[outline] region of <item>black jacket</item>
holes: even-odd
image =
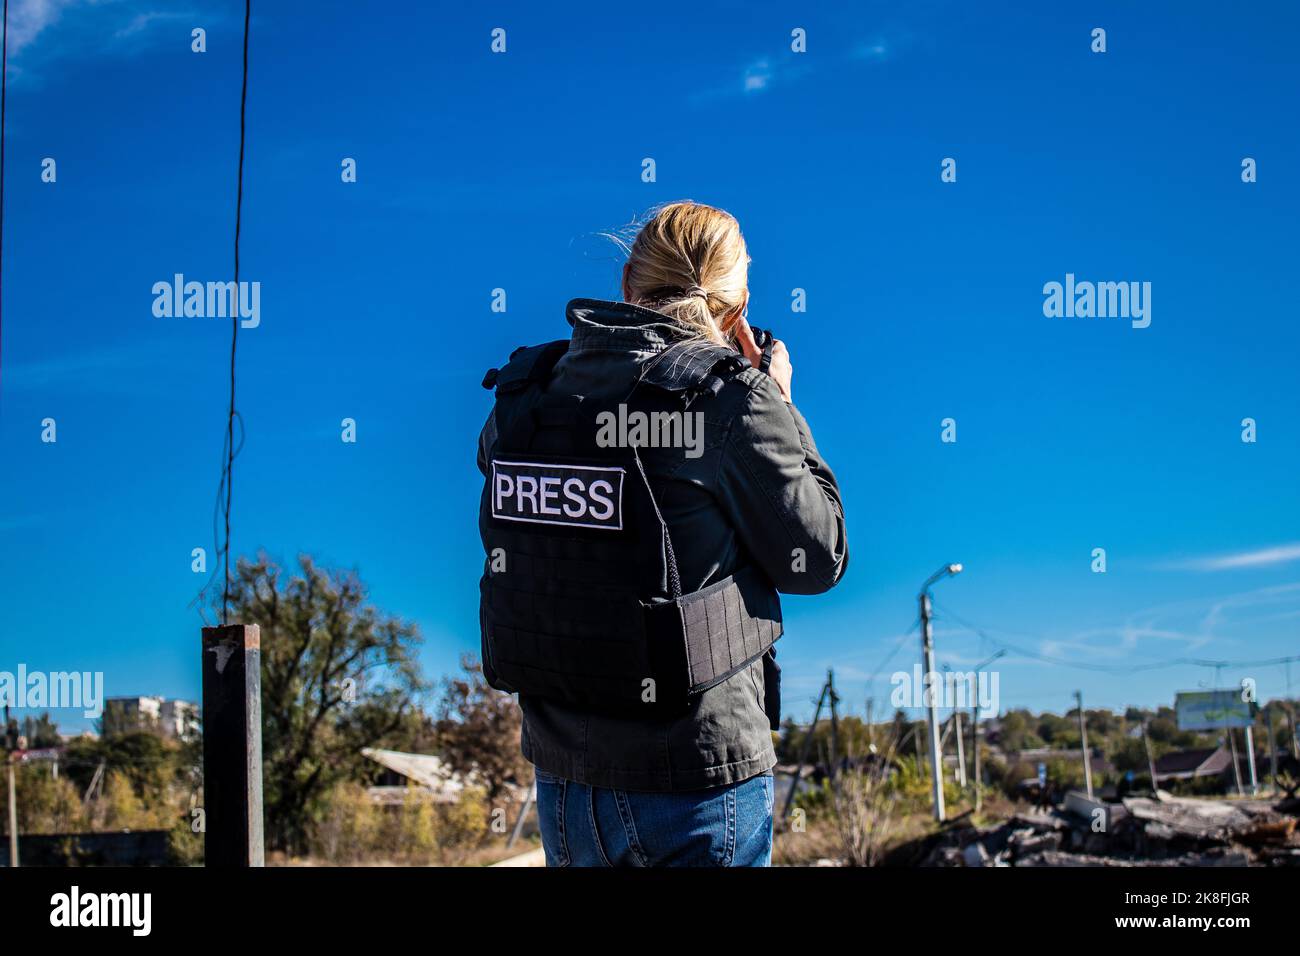
[[[703,413],[702,448],[697,456],[683,456],[681,449],[642,449],[653,491],[672,538],[684,592],[700,589],[751,563],[759,566],[780,592],[812,595],[831,589],[843,575],[848,556],[842,503],[835,478],[818,453],[806,421],[766,374],[750,367],[727,381],[720,391],[695,398],[687,411]],[[592,785],[651,791],[681,791],[735,783],[770,769],[776,764],[771,735],[779,720],[778,668],[770,655],[695,698],[686,715],[664,722],[581,713],[548,701],[523,698],[523,754],[544,772]],[[556,367],[551,387],[567,393],[600,396],[626,395],[645,362],[653,362],[675,341],[669,321],[662,314],[631,304],[577,299],[566,310],[573,329],[569,350]],[[490,415],[480,437],[478,463],[485,476],[496,436],[495,419]]]

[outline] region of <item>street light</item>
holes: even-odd
[[[983,668],[1006,655],[1006,649],[1000,649],[993,655],[980,663],[974,668],[975,678],[975,697],[972,707],[972,737],[974,792],[974,811],[978,814],[982,807],[981,777],[978,730],[980,703],[980,693],[981,675]]]
[[[921,589],[921,594],[924,595],[933,584],[946,577],[951,576],[955,576],[963,571],[963,565],[960,563],[951,563],[940,568],[926,580]]]
[[[935,820],[940,823],[945,822],[942,765],[934,681],[934,656],[931,626],[930,587],[943,578],[959,574],[964,569],[960,563],[951,563],[940,568],[925,581],[918,596],[920,612],[923,647],[923,689],[928,685],[927,705],[932,771],[932,784],[934,815]]]

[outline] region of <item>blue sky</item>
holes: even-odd
[[[961,560],[967,571],[936,587],[938,661],[968,668],[1006,641],[1054,662],[1012,654],[998,662],[1002,707],[1065,710],[1077,688],[1090,706],[1154,705],[1213,681],[1207,667],[1129,668],[1176,658],[1253,660],[1300,653],[1300,453],[1295,276],[1300,140],[1295,121],[1295,4],[1164,3],[821,5],[763,3],[444,6],[254,3],[241,277],[262,282],[261,325],[240,334],[238,400],[248,439],[236,466],[233,549],[358,567],[379,606],[420,623],[428,676],[442,675],[478,643],[475,437],[491,402],[478,379],[517,345],[563,337],[569,297],[617,297],[619,259],[599,235],[662,201],[692,197],[737,215],[751,247],[752,322],[775,328],[793,353],[795,397],[844,487],[852,555],[848,578],[829,596],[786,600],[785,710],[804,716],[829,665],[849,711],[888,710],[888,673],[916,661],[915,591],[937,565]],[[104,670],[108,694],[199,695],[196,547],[212,548],[212,512],[224,432],[228,325],[220,319],[154,318],[152,286],[173,276],[226,281],[231,273],[242,5],[11,0],[0,422],[0,670]],[[1044,317],[1042,287],[1065,278],[1152,283],[1152,323]],[[1263,697],[1287,692],[1284,667],[1226,667],[1223,683],[1253,676]],[[358,421],[357,444],[339,441],[342,418]],[[358,182],[340,182],[342,158],[357,159]],[[207,53],[190,52],[192,28],[207,29]],[[1090,52],[1092,28],[1107,29],[1107,53]],[[1258,183],[1241,182],[1242,158],[1257,159]],[[57,419],[58,443],[40,442],[44,417]],[[492,28],[506,29],[507,53],[490,53]],[[807,53],[789,52],[793,28],[807,30]],[[794,287],[807,289],[807,313],[790,312]],[[507,289],[508,312],[489,311],[495,287]],[[940,182],[943,158],[957,159],[957,182]],[[1244,417],[1258,421],[1258,442],[1240,441]],[[41,182],[43,158],[57,160],[57,183]],[[957,420],[957,442],[939,441],[945,417]],[[641,182],[643,158],[656,159],[657,182]],[[1090,570],[1097,547],[1107,549],[1107,573]]]

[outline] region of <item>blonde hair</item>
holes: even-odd
[[[624,297],[628,302],[650,308],[667,316],[691,338],[706,339],[718,344],[729,344],[720,322],[741,311],[747,303],[747,279],[749,256],[737,219],[723,210],[690,201],[678,201],[656,208],[639,228],[631,244],[612,236],[628,252]]]

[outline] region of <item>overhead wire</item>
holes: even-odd
[[[226,495],[224,507],[224,538],[221,557],[223,563],[222,624],[227,624],[230,593],[230,571],[229,566],[231,513],[233,497],[233,464],[235,456],[234,434],[236,385],[236,353],[242,296],[240,282],[240,241],[242,222],[242,201],[246,135],[246,110],[248,86],[248,48],[251,13],[251,0],[245,0],[241,93],[239,117],[239,142],[234,243],[234,283],[236,308],[232,309],[229,382],[229,400],[225,444],[226,460],[222,479]],[[243,423],[241,418],[241,448],[243,443]]]
[[[972,632],[994,646],[1020,656],[1055,665],[1106,673],[1127,673],[1183,666],[1192,666],[1212,668],[1232,668],[1283,665],[1300,659],[1300,655],[1254,660],[1215,660],[1183,656],[1141,663],[1104,664],[1075,661],[1040,653],[993,636],[988,630],[966,620],[947,607],[936,604],[936,610],[945,618]]]
[[[2,358],[3,332],[2,310],[3,300],[2,290],[3,270],[3,221],[4,199],[5,138],[7,98],[7,40],[8,0],[3,0],[3,39],[0,44],[3,48],[0,58],[0,358]]]

